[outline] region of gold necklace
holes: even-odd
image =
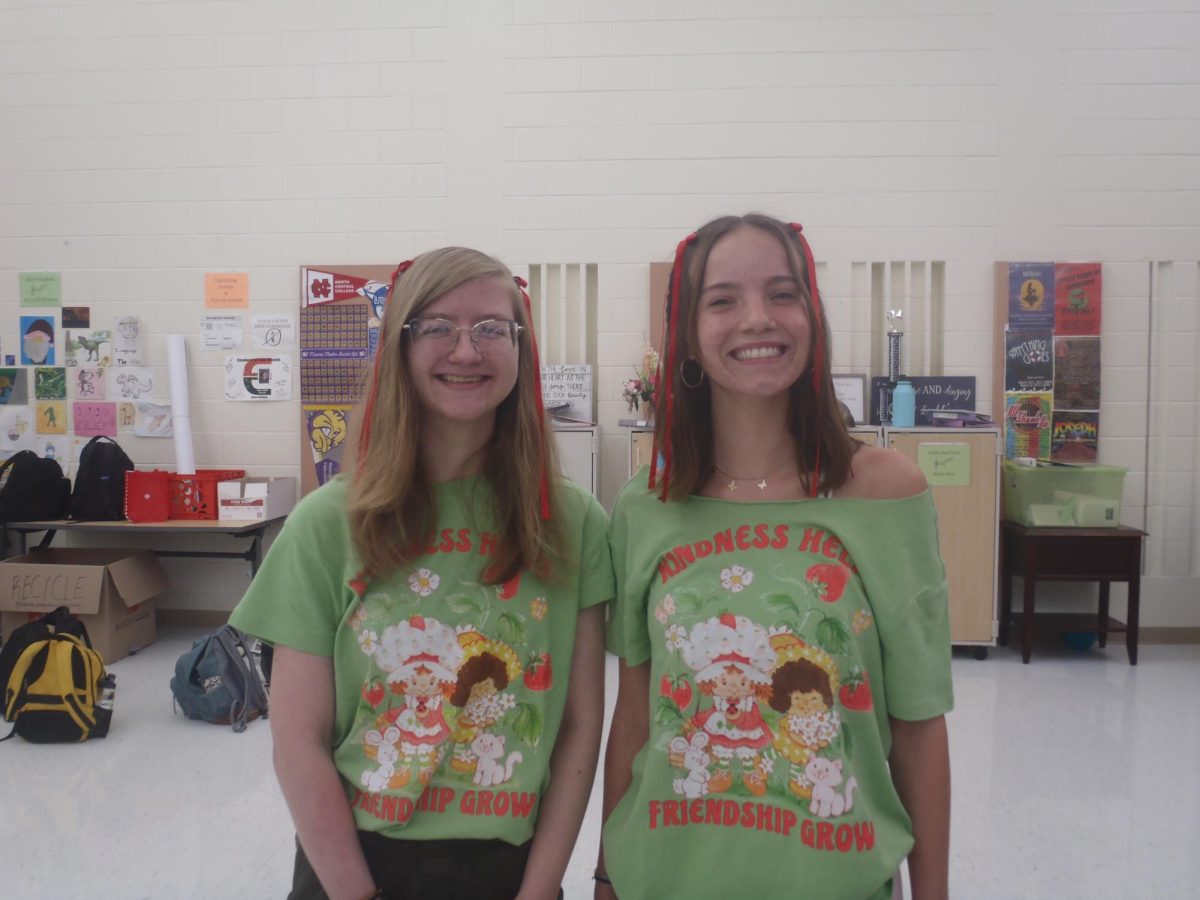
[[[749,478],[740,478],[732,474],[718,463],[714,461],[714,465],[715,469],[729,477],[730,481],[726,487],[728,491],[732,492],[737,489],[739,481],[748,481],[753,482],[757,479]],[[766,475],[757,480],[756,485],[760,491],[764,491],[768,485]]]

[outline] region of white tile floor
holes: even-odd
[[[1051,644],[1038,648],[1027,667],[1013,649],[995,649],[986,662],[955,654],[956,711],[949,717],[955,785],[951,893],[954,898],[1200,898],[1200,690],[1200,646],[1142,646],[1139,665],[1131,669],[1121,646],[1081,653]],[[172,715],[168,682],[176,657],[188,646],[195,631],[167,630],[154,646],[111,667],[118,677],[117,712],[109,738],[80,745],[30,745],[17,738],[0,745],[0,895],[8,900],[55,898],[256,898],[285,896],[290,877],[293,833],[270,770],[268,724],[256,721],[244,735]],[[564,887],[568,900],[589,897],[599,813],[594,802]]]

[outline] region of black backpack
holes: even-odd
[[[125,518],[124,505],[125,473],[134,469],[134,464],[117,443],[108,437],[96,436],[82,449],[69,505],[70,518],[78,520],[121,520]]]
[[[65,477],[57,460],[39,457],[33,450],[17,452],[0,466],[0,523],[60,519],[66,515],[71,489],[70,481]],[[2,479],[7,471],[7,480]]]

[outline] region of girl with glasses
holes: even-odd
[[[603,605],[614,593],[604,514],[593,497],[558,476],[553,444],[543,422],[537,355],[523,292],[505,265],[466,248],[444,248],[399,266],[389,296],[359,438],[356,469],[316,490],[296,506],[231,622],[274,644],[271,717],[276,772],[295,824],[298,843],[292,898],[556,898],[592,785],[603,714]]]
[[[800,228],[760,215],[715,219],[679,244],[670,284],[654,463],[624,487],[614,506],[610,536],[618,585],[608,645],[621,659],[619,693],[605,761],[604,826],[596,898],[889,898],[898,868],[906,857],[917,898],[945,898],[948,865],[949,769],[944,715],[952,706],[946,586],[932,501],[922,472],[903,455],[853,441],[841,420],[831,382],[828,330],[810,250]]]

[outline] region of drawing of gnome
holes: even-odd
[[[696,672],[695,681],[701,693],[713,699],[713,705],[692,717],[690,724],[707,735],[715,767],[708,784],[709,793],[728,791],[734,780],[733,764],[736,759],[746,788],[755,796],[762,796],[767,790],[761,751],[770,744],[772,736],[758,703],[770,699],[771,673],[776,657],[765,628],[742,616],[726,613],[697,624],[691,631],[683,653],[684,662]]]
[[[386,680],[391,692],[403,697],[403,703],[385,713],[379,730],[393,723],[400,731],[400,759],[396,767],[398,771],[390,786],[401,787],[409,781],[415,767],[422,785],[427,784],[440,762],[451,732],[443,712],[443,702],[455,686],[457,669],[463,658],[463,650],[453,628],[431,618],[416,615],[383,630],[374,660],[387,675]]]

